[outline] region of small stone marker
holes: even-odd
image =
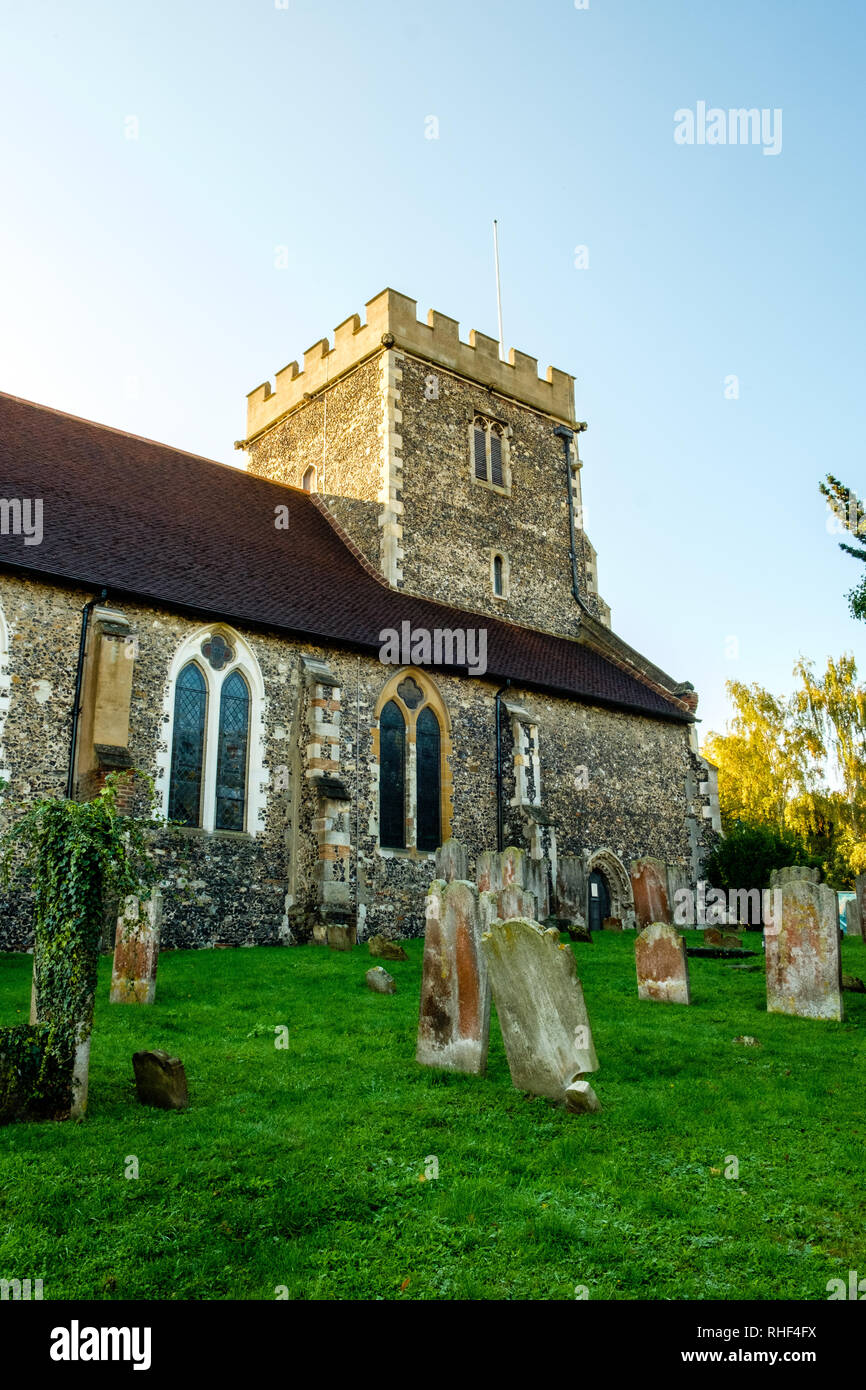
[[[620,918],[612,917],[605,917],[602,922],[602,927],[604,931],[613,932],[623,932],[623,927],[622,922]]]
[[[593,1089],[588,1082],[581,1080],[571,1083],[565,1090],[566,1109],[572,1113],[587,1113],[601,1110],[601,1106]]]
[[[841,1020],[843,1016],[838,918],[836,893],[828,886],[799,875],[795,878],[783,878],[774,897],[773,914],[764,927],[768,1011],[795,1015],[808,1018]]]
[[[394,961],[407,961],[409,958],[405,950],[399,943],[379,934],[369,938],[367,943],[370,955],[374,957]]]
[[[132,1055],[138,1099],[143,1104],[165,1109],[184,1109],[188,1104],[188,1089],[184,1069],[180,1059],[160,1050],[138,1052]]]
[[[449,839],[435,851],[435,879],[447,882],[456,880],[465,881],[469,880],[468,863],[468,852],[466,847],[460,842],[455,839]]]
[[[396,985],[393,978],[382,966],[370,968],[366,973],[365,978],[367,985],[372,991],[387,994],[394,994],[396,990]]]
[[[866,993],[866,986],[861,978],[844,972],[842,976],[842,991],[861,993]]]
[[[160,929],[162,910],[162,893],[156,889],[149,900],[142,902],[136,897],[127,898],[124,911],[117,921],[110,999],[112,1003],[154,1004],[160,937]]]
[[[489,967],[491,984],[513,1084],[519,1089],[582,1109],[599,1108],[590,1086],[566,1093],[588,1073],[599,1070],[589,1020],[573,952],[568,945],[561,943],[557,929],[544,930],[537,924],[523,918],[504,922],[494,921],[482,937],[482,948]]]
[[[420,1064],[483,1075],[486,1070],[490,1015],[490,990],[486,965],[480,946],[482,928],[492,910],[489,894],[480,895],[472,882],[433,880],[428,893],[425,912],[426,922],[416,1059]]]
[[[354,934],[351,927],[340,924],[330,924],[327,928],[327,944],[330,949],[343,952],[351,952],[354,944]]]
[[[635,941],[635,956],[639,999],[690,1005],[690,987],[685,942],[675,928],[663,923],[653,923],[640,932]]]

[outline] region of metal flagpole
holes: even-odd
[[[495,218],[493,224],[494,250],[498,319],[499,345],[499,355],[501,360],[505,359],[504,349],[500,273],[498,234],[498,224]]]

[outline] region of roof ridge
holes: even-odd
[[[228,469],[236,473],[245,473],[249,470],[195,453],[147,436],[143,436],[87,417],[82,417],[12,393],[0,390],[0,398],[18,403],[78,423],[119,435],[125,438],[134,440],[218,467]],[[257,475],[248,474],[251,478]]]

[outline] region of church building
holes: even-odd
[[[697,753],[694,687],[672,678],[616,636],[598,587],[596,554],[584,529],[573,377],[514,350],[504,362],[496,341],[474,331],[462,342],[458,322],[434,311],[419,322],[414,301],[388,288],[344,323],[248,396],[244,469],[230,467],[8,395],[0,395],[0,779],[0,816],[6,824],[14,803],[44,795],[93,796],[112,770],[135,769],[153,779],[162,826],[155,835],[164,895],[163,946],[298,944],[326,939],[329,924],[394,937],[423,935],[424,899],[440,844],[455,838],[468,850],[471,873],[480,854],[515,844],[536,864],[544,907],[561,923],[642,925],[641,890],[648,864],[668,895],[696,881],[719,824],[713,770]],[[33,943],[28,904],[18,893],[0,907],[0,949],[22,950]]]

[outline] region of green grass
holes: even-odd
[[[108,1005],[110,959],[103,958],[92,1051],[88,1116],[82,1124],[27,1124],[0,1128],[0,1277],[43,1278],[45,1298],[273,1299],[279,1285],[294,1299],[574,1299],[576,1285],[586,1285],[590,1299],[826,1299],[826,1281],[866,1267],[864,1148],[866,996],[846,994],[847,1022],[837,1024],[766,1015],[763,971],[739,971],[720,961],[691,958],[692,1007],[637,1002],[631,936],[605,934],[576,950],[601,1067],[594,1081],[604,1112],[578,1118],[513,1090],[494,1015],[488,1077],[480,1079],[422,1069],[413,1061],[422,943],[408,943],[409,963],[388,965],[398,984],[395,997],[374,995],[365,988],[366,949],[343,955],[314,947],[165,953],[161,960],[154,1008]],[[130,1054],[142,1048],[163,1048],[183,1058],[192,1100],[187,1113],[164,1113],[137,1105]],[[27,1019],[31,958],[0,955],[0,1025]],[[856,940],[843,946],[844,969],[866,977],[866,945]],[[289,1026],[289,1049],[275,1049],[275,1026]],[[438,1158],[439,1179],[420,1181],[430,1155]],[[739,1159],[739,1179],[723,1176],[728,1154]],[[741,1033],[758,1036],[759,1049],[732,1043]],[[139,1179],[123,1176],[130,1155],[138,1158]]]

